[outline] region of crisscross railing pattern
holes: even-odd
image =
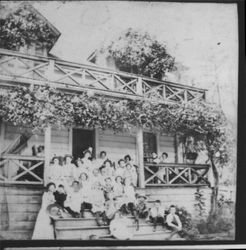
[[[109,94],[113,92],[119,96],[117,97],[123,97],[133,98],[137,96],[140,97],[147,97],[154,95],[158,96],[161,100],[169,102],[187,102],[205,99],[205,90],[203,89],[183,85],[164,81],[160,81],[152,78],[141,76],[124,72],[115,71],[95,66],[88,65],[69,62],[54,58],[35,56],[28,55],[8,50],[0,49],[0,80],[5,82],[14,82],[30,84],[31,83],[37,84],[48,83],[55,86],[61,86],[76,90],[83,88],[87,88],[105,92]]]
[[[180,186],[178,185],[185,186],[210,185],[207,174],[209,169],[209,165],[203,165],[181,164],[174,164],[168,163],[162,164],[144,163],[145,175],[145,186]]]

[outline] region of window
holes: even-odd
[[[144,132],[143,134],[144,150],[144,157],[145,159],[151,157],[151,153],[156,152],[157,154],[157,142],[156,135],[153,133],[148,132]]]

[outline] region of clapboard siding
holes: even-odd
[[[179,207],[183,207],[187,209],[191,214],[195,216],[196,213],[195,204],[197,204],[197,200],[196,202],[195,197],[196,188],[192,187],[186,187],[156,188],[152,187],[150,188],[146,188],[145,190],[145,194],[149,196],[149,200],[152,201],[159,199],[161,200],[163,206],[167,208],[171,205],[175,205]],[[211,195],[212,191],[210,188],[206,187],[201,187],[200,189],[203,194],[203,196],[205,204],[205,212],[204,216],[208,215],[209,212],[211,207]]]
[[[109,158],[113,161],[117,161],[121,158],[122,158],[127,154],[131,155],[132,158],[135,163],[137,162],[136,143],[136,135],[132,134],[126,134],[128,133],[122,134],[123,133],[117,134],[112,133],[114,132],[108,131],[99,131],[99,152],[103,150],[107,152]]]
[[[10,185],[8,186],[0,186],[0,216],[1,220],[0,227],[0,238],[9,239],[16,239],[17,231],[21,235],[23,235],[17,239],[30,239],[41,204],[41,199],[43,192],[43,187],[35,187],[31,185],[26,186],[24,185]]]
[[[52,129],[51,138],[51,156],[56,155],[64,155],[69,153],[69,129]],[[30,131],[30,128],[29,128],[14,126],[10,124],[6,124],[4,139],[4,144],[3,142],[4,147],[6,147],[12,142],[22,133],[27,130]],[[34,145],[38,146],[39,145],[44,145],[44,134],[40,132],[35,132],[35,134],[28,140],[27,147],[20,153],[23,155],[32,155],[32,146]]]

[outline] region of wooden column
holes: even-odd
[[[72,148],[73,134],[73,128],[72,127],[68,129],[69,137],[69,154],[73,155],[72,154]]]
[[[5,125],[2,121],[0,124],[0,155],[1,155],[4,149],[4,141],[5,129]]]
[[[55,61],[50,59],[49,62],[48,69],[46,73],[46,75],[48,79],[49,80],[51,81],[55,79],[53,79],[54,77],[55,63]]]
[[[97,158],[99,154],[100,149],[99,148],[99,128],[95,128],[95,130],[94,134],[95,132],[94,137],[95,135],[94,140],[94,147],[95,157]]]
[[[138,77],[136,88],[136,91],[138,95],[143,95],[142,80],[142,78],[140,77]]]
[[[44,171],[44,185],[48,184],[47,183],[47,168],[49,167],[50,161],[51,144],[51,126],[48,126],[45,130],[44,140],[45,152],[44,150],[45,154],[45,158]]]
[[[143,129],[140,127],[138,127],[137,130],[137,134],[136,138],[137,142],[137,152],[138,158],[139,176],[139,186],[140,188],[144,188],[145,186],[144,166],[144,155],[143,138]]]
[[[174,140],[175,138],[174,142],[175,152],[175,163],[179,163],[179,147],[178,149],[179,145],[178,134],[175,134]]]
[[[161,152],[162,153],[160,149],[160,134],[158,131],[156,134],[156,147],[157,151],[156,149],[157,152],[156,152],[158,156],[161,156]]]

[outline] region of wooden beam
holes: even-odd
[[[156,144],[157,152],[156,152],[158,156],[161,156],[160,139],[160,134],[158,131],[156,134]]]
[[[140,127],[138,127],[137,130],[136,140],[137,144],[137,154],[138,158],[139,176],[139,186],[140,188],[144,188],[145,186],[144,166],[144,155],[143,138],[143,129]]]
[[[71,126],[68,130],[69,136],[69,154],[73,155],[72,154],[72,149],[73,135],[73,129]]]
[[[3,120],[0,125],[0,155],[1,155],[4,149],[4,142],[5,128],[5,123],[4,125]]]
[[[47,183],[47,170],[49,166],[50,162],[50,158],[51,144],[51,128],[49,125],[45,130],[44,140],[45,152],[45,156],[44,173],[44,185],[48,184]]]
[[[99,144],[99,128],[95,128],[95,130],[94,134],[95,132],[94,137],[95,135],[94,139],[95,137],[94,142],[94,148],[95,146],[94,150],[96,159],[97,158],[99,154],[100,149]]]
[[[179,146],[178,136],[176,132],[174,142],[175,156],[175,163],[178,163],[179,161],[178,155],[179,157],[178,144]]]

